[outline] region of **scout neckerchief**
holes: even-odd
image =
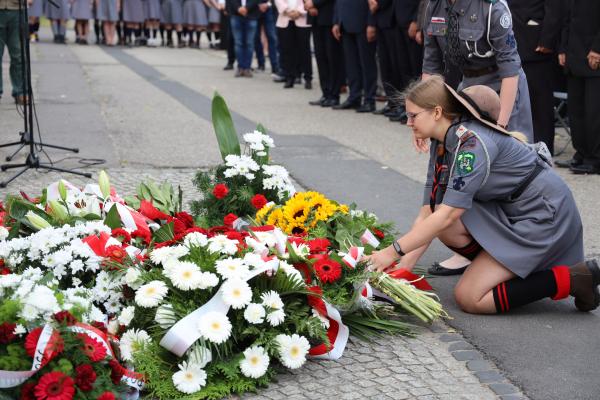
[[[462,53],[459,36],[459,23],[458,14],[454,8],[456,1],[447,0],[448,8],[448,19],[447,42],[447,54],[450,62],[460,68],[465,62],[465,58]]]
[[[444,158],[446,151],[443,141],[442,143],[438,142],[436,149],[436,160],[434,166],[434,172],[432,188],[430,198],[430,207],[432,214],[435,210],[435,206],[438,199],[438,195],[441,194],[442,198],[446,188],[446,184],[440,184],[441,174],[445,167],[448,168],[444,163]]]

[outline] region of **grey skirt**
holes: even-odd
[[[46,5],[45,11],[47,19],[60,20],[67,20],[71,18],[69,0],[54,0],[54,2],[60,7],[56,7],[48,2]]]
[[[217,9],[210,6],[205,5],[207,12],[208,18],[208,22],[212,24],[219,24],[220,22],[220,13]]]
[[[118,21],[119,17],[117,9],[117,0],[100,0],[96,10],[96,19],[101,21],[105,21],[114,22]]]
[[[583,236],[582,222],[575,201],[569,188],[564,182],[550,167],[546,167],[529,185],[519,197],[512,201],[474,201],[473,206],[462,215],[461,220],[474,239],[495,259],[518,276],[524,278],[534,272],[550,269],[558,265],[571,265],[584,261]]]
[[[184,0],[183,5],[183,10],[184,24],[188,25],[201,26],[207,26],[208,22],[207,11],[205,5],[202,0]]]
[[[71,7],[71,14],[72,18],[79,20],[88,20],[93,18],[92,11],[92,2],[89,0],[74,0]]]
[[[161,9],[160,0],[143,0],[144,20],[160,20],[161,16]]]
[[[122,0],[123,8],[123,21],[133,23],[140,23],[144,22],[144,13],[143,9],[142,0]]]
[[[163,0],[162,5],[162,11],[161,22],[165,24],[183,24],[183,4],[182,0]]]
[[[44,9],[46,5],[46,1],[44,0],[33,0],[32,4],[29,8],[28,10],[28,14],[30,17],[34,17],[38,18],[44,15]]]

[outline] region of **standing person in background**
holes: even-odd
[[[261,13],[258,7],[259,0],[232,0],[227,2],[227,10],[230,16],[230,21],[235,43],[235,51],[238,64],[238,69],[235,75],[237,77],[252,77],[251,65],[254,47],[254,41],[257,28],[257,20]]]
[[[164,24],[167,39],[166,41],[168,47],[174,47],[173,37],[172,34],[174,28],[177,35],[178,47],[185,47],[182,38],[183,10],[182,0],[163,0],[162,7],[162,20]]]
[[[75,23],[76,43],[85,45],[89,44],[87,40],[89,32],[89,20],[92,19],[92,0],[73,0],[71,4],[71,16],[75,19]]]
[[[332,30],[335,4],[335,0],[305,0],[304,3],[309,15],[309,21],[312,27],[315,56],[319,74],[319,78],[322,95],[318,100],[310,101],[309,104],[317,106],[330,107],[339,105],[339,97],[341,88],[345,81],[345,73],[343,59],[343,52],[341,44],[334,36]]]
[[[513,27],[519,55],[521,59],[523,69],[526,75],[530,94],[534,137],[534,142],[543,141],[547,146],[551,153],[554,154],[554,108],[553,86],[550,81],[557,61],[557,49],[561,26],[561,4],[564,0],[531,0],[526,2],[514,0],[508,0],[513,19]]]
[[[146,0],[143,2],[144,8],[144,12],[145,26],[148,31],[147,45],[152,47],[156,47],[160,45],[161,41],[158,37],[158,31],[160,23],[161,7],[160,0]]]
[[[115,43],[115,27],[118,20],[121,9],[121,0],[96,0],[97,19],[101,21],[104,32],[104,36],[105,44],[112,47]]]
[[[12,87],[12,95],[15,100],[16,104],[23,105],[28,104],[28,98],[24,86],[24,78],[22,73],[23,61],[21,54],[21,42],[20,38],[21,30],[19,4],[19,0],[2,0],[0,3],[0,99],[3,93],[2,70],[2,60],[5,44],[9,53],[10,61],[9,74]],[[22,23],[28,22],[23,20]]]
[[[70,18],[70,7],[69,0],[54,0],[58,7],[50,3],[47,4],[46,10],[46,16],[50,21],[55,43],[64,44],[66,43],[66,33],[67,23]]]
[[[302,74],[305,80],[305,89],[312,89],[312,66],[310,52],[310,25],[307,24],[307,13],[301,0],[274,0],[279,14],[277,21],[277,27],[281,44],[281,58],[286,77],[284,88],[293,88],[296,77],[296,72]]]
[[[230,15],[227,10],[226,4],[226,0],[218,0],[217,6],[221,13],[221,49],[227,50],[227,63],[222,70],[231,70],[234,68],[235,58],[235,47],[232,29],[231,31]]]
[[[140,45],[142,35],[141,26],[144,21],[144,16],[142,0],[123,0],[123,20],[125,23],[125,45]],[[134,42],[131,41],[131,36],[132,32],[136,38]]]
[[[567,69],[568,110],[573,146],[576,152],[572,159],[559,166],[568,166],[573,173],[580,174],[595,174],[600,173],[600,114],[599,110],[600,98],[600,1],[569,0],[559,57],[559,63]]]
[[[44,9],[46,5],[45,0],[33,0],[28,10],[29,22],[29,26],[30,42],[38,42],[39,38],[38,33],[40,25],[40,18],[44,13]]]
[[[345,102],[332,108],[337,110],[354,109],[358,112],[375,112],[375,98],[377,82],[376,47],[376,37],[375,18],[369,9],[368,1],[360,0],[337,0],[335,10],[332,31],[337,40],[341,40],[343,46],[346,70],[350,93]]]
[[[200,38],[201,32],[205,30],[208,24],[208,18],[203,0],[184,0],[183,5],[184,28],[186,28],[189,34],[189,47],[200,49]]]
[[[220,41],[220,21],[221,17],[217,2],[214,0],[204,0],[204,4],[206,9],[208,21],[208,27],[205,33],[206,33],[208,40],[210,49],[217,49],[217,42]]]
[[[267,39],[269,60],[271,67],[271,73],[275,75],[279,74],[280,70],[280,66],[279,53],[278,49],[280,44],[277,37],[276,22],[277,16],[276,9],[273,5],[272,1],[270,0],[259,3],[259,10],[263,13],[259,16],[255,40],[255,51],[257,58],[258,66],[258,70],[263,71],[265,70],[265,63],[264,50],[261,35],[262,28]]]

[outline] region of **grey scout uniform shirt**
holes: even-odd
[[[504,0],[457,0],[452,7],[458,14],[460,49],[464,64],[460,66],[461,70],[480,70],[497,65],[498,71],[487,76],[472,78],[465,78],[464,87],[480,84],[485,84],[498,91],[501,79],[519,75],[521,68],[521,61],[517,51],[517,46],[512,29],[512,19],[510,11]],[[449,18],[448,7],[450,7],[448,0],[429,0],[424,23],[425,34],[424,43],[425,49],[423,67],[423,72],[431,74],[443,74],[443,67],[448,58],[448,42],[447,38]],[[491,10],[491,20],[487,20]],[[490,27],[488,32],[488,21]]]

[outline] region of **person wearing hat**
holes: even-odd
[[[465,312],[477,314],[502,313],[543,298],[563,299],[570,295],[575,298],[575,306],[582,311],[590,311],[600,306],[600,268],[595,260],[584,262],[582,222],[574,199],[566,184],[534,148],[523,143],[523,135],[509,132],[496,124],[501,108],[499,96],[487,86],[477,85],[457,93],[437,75],[426,80],[412,84],[404,95],[409,125],[417,138],[431,142],[431,153],[423,206],[411,230],[385,249],[373,253],[368,259],[373,269],[383,271],[395,262],[414,265],[434,238],[440,239],[446,246],[472,260],[454,290],[456,302]],[[444,159],[450,160],[449,168],[443,168]]]
[[[517,44],[512,29],[512,17],[508,6],[504,0],[430,0],[425,11],[423,78],[433,74],[443,75],[445,67],[452,63],[462,72],[462,81],[459,87],[463,88],[475,85],[487,85],[500,94],[501,108],[497,123],[511,131],[523,132],[531,143],[533,139],[533,130],[530,101],[526,77],[521,66],[521,62],[517,49]]]

